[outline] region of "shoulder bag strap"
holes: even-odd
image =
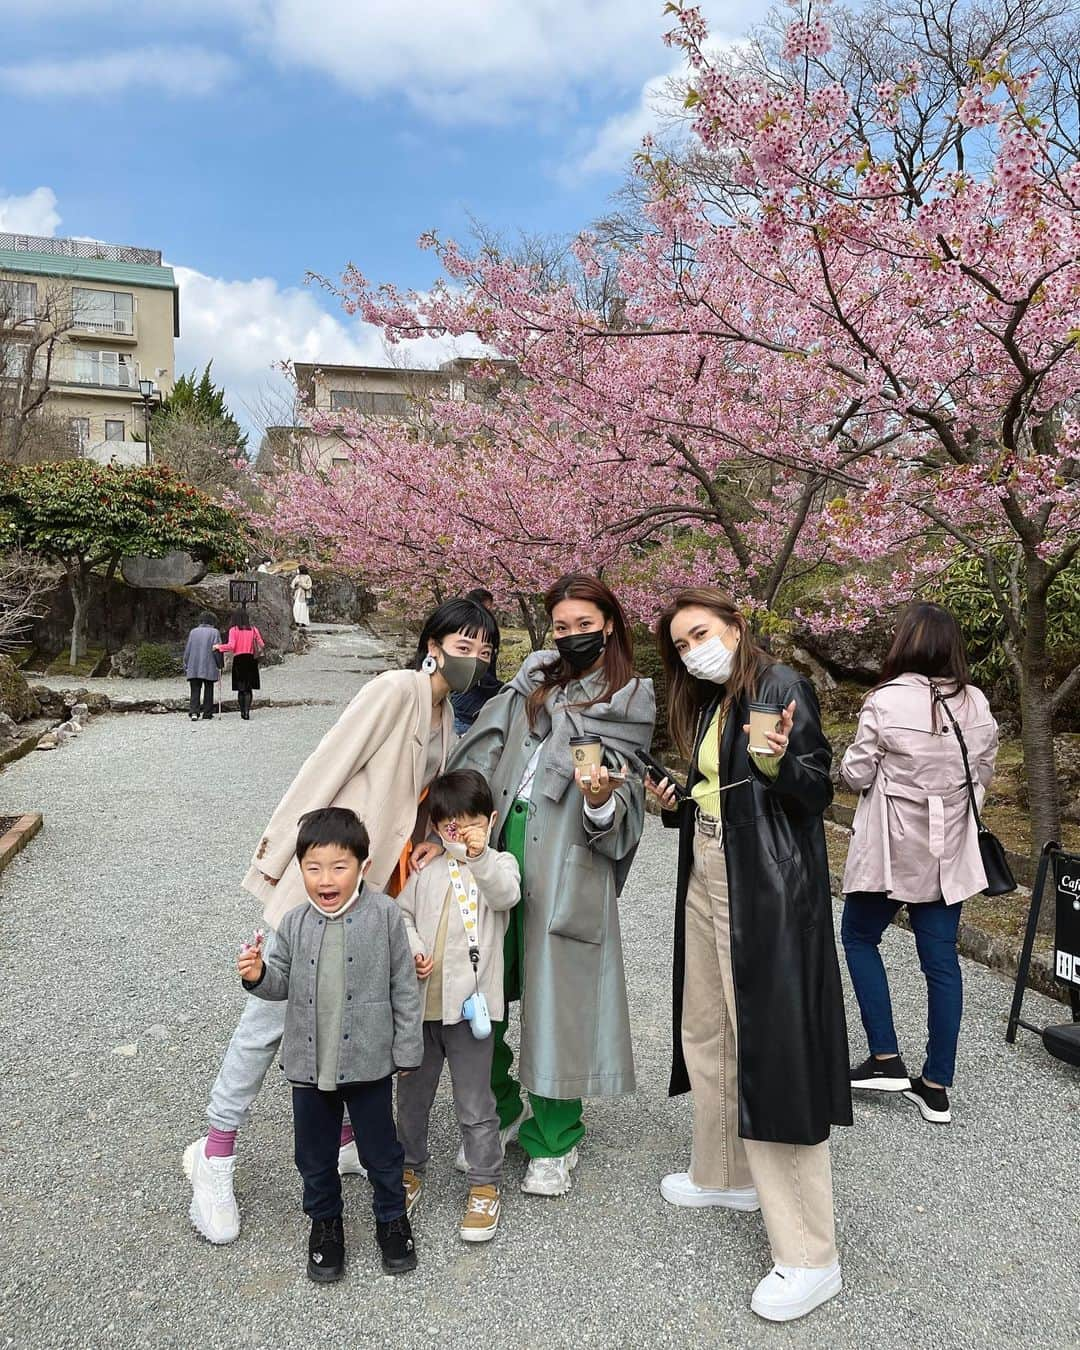
[[[966,781],[971,807],[979,831],[984,829],[976,799],[966,743],[959,724],[948,704],[947,700],[933,681],[929,681],[933,700],[937,702],[952,724],[961,752],[964,765]]]

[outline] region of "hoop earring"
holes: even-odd
[[[421,666],[421,672],[426,675],[430,676],[434,674],[438,668],[435,658],[429,653],[424,659]]]

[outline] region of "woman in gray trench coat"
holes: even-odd
[[[617,902],[642,833],[644,809],[642,784],[611,777],[637,749],[649,749],[656,717],[652,682],[633,675],[632,642],[621,606],[606,586],[589,576],[562,577],[545,597],[558,651],[532,654],[508,687],[485,706],[470,733],[457,745],[448,768],[478,768],[492,785],[502,847],[515,854],[522,869],[523,893],[505,944],[506,998],[521,1000],[520,1083],[511,1076],[513,1055],[505,1040],[506,1023],[497,1024],[492,1079],[504,1142],[516,1137],[531,1161],[521,1189],[530,1194],[561,1195],[568,1190],[584,1131],[581,1097],[629,1094],[635,1084]],[[603,767],[585,780],[571,762],[570,738],[595,735],[603,741]]]

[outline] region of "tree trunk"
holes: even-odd
[[[532,650],[537,651],[542,650],[549,625],[549,619],[543,605],[524,595],[518,593],[517,600],[522,619],[529,636]]]
[[[88,573],[80,563],[67,569],[67,575],[73,606],[73,619],[71,639],[70,666],[75,667],[86,646],[85,634],[90,596],[90,581]]]
[[[1048,667],[1046,601],[1035,587],[1029,586],[1022,660],[1023,671],[1020,686],[1021,730],[1031,836],[1030,852],[1034,863],[1047,840],[1060,840],[1061,820],[1060,787],[1056,769],[1053,736],[1053,720],[1047,683]],[[1040,930],[1051,931],[1054,920],[1054,906],[1044,904],[1040,924]]]

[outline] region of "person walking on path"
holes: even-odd
[[[413,840],[425,838],[428,824],[419,804],[429,784],[442,770],[453,740],[449,693],[470,687],[487,666],[495,634],[495,622],[484,608],[458,598],[444,603],[426,619],[410,669],[383,673],[363,686],[300,769],[269,821],[242,884],[262,904],[265,921],[273,931],[291,909],[308,901],[295,852],[298,820],[306,811],[337,805],[355,811],[371,835],[369,883],[396,896],[403,884]],[[228,1243],[238,1236],[240,1219],[233,1188],[236,1134],[246,1120],[280,1042],[284,1023],[284,1007],[249,999],[226,1051],[207,1106],[210,1133],[187,1146],[183,1163],[194,1190],[189,1214],[195,1227],[212,1243]],[[358,1174],[363,1170],[348,1129],[341,1141],[341,1170]]]
[[[834,936],[823,814],[832,797],[830,756],[812,684],[756,646],[744,617],[723,593],[711,587],[681,590],[659,616],[656,637],[669,684],[669,723],[674,742],[691,763],[687,795],[678,797],[668,778],[650,786],[665,807],[664,824],[680,829],[673,968],[673,1062],[669,1094],[693,1093],[693,1139],[689,1170],[663,1177],[660,1194],[672,1205],[762,1211],[775,1265],[754,1290],[750,1308],[767,1320],[786,1321],[805,1315],[840,1291],[842,1282],[835,1240],[829,1137],[831,1126],[852,1123],[843,999]],[[771,728],[752,751],[748,725],[755,704],[767,705]]]
[[[404,1153],[395,1129],[392,1104],[394,1075],[416,1071],[423,1056],[421,1001],[405,921],[393,900],[363,882],[369,859],[369,833],[352,811],[331,807],[307,813],[299,823],[296,853],[309,903],[290,910],[281,923],[273,949],[264,957],[260,940],[243,948],[236,964],[245,989],[259,998],[286,1003],[281,1065],[292,1087],[296,1163],[303,1179],[303,1207],[311,1222],[306,1273],[317,1283],[335,1282],[345,1274],[345,1244],[338,1142],[345,1108],[362,1146],[373,1191],[372,1205],[384,1272],[393,1276],[414,1269],[417,1263],[403,1183]]]
[[[497,638],[490,666],[477,686],[465,693],[453,695],[451,699],[455,720],[455,732],[460,736],[465,735],[472,726],[483,707],[502,689],[503,685],[497,674],[497,667],[500,643]],[[494,595],[488,590],[481,587],[468,592],[464,598],[480,604],[494,614]]]
[[[963,901],[987,886],[956,723],[967,749],[975,794],[980,806],[993,775],[998,745],[998,728],[984,693],[971,683],[962,635],[953,614],[937,604],[916,603],[902,617],[883,667],[881,682],[865,699],[854,740],[840,764],[842,781],[860,794],[843,879],[845,900],[840,933],[871,1055],[850,1072],[853,1088],[901,1092],[917,1106],[926,1121],[945,1124],[952,1120],[947,1090],[953,1083],[963,995],[956,940]],[[883,933],[900,909],[906,906],[927,988],[928,1041],[921,1075],[910,1078],[898,1048],[886,972],[878,949]]]
[[[221,671],[214,657],[215,648],[222,642],[214,614],[204,610],[198,617],[198,623],[188,634],[183,660],[184,672],[190,687],[189,720],[198,721],[201,713],[202,720],[213,719],[214,694],[215,687],[221,675]]]
[[[503,849],[517,857],[523,879],[522,904],[512,911],[504,950],[506,999],[522,1001],[519,1083],[510,1075],[514,1056],[506,1041],[506,1019],[495,1023],[492,1079],[504,1144],[515,1137],[530,1159],[522,1191],[553,1197],[567,1192],[584,1133],[582,1097],[630,1094],[635,1082],[617,900],[640,840],[645,810],[641,784],[612,774],[625,765],[636,749],[649,749],[656,717],[652,682],[634,675],[631,635],[620,603],[607,587],[594,578],[577,574],[561,578],[544,597],[558,650],[531,654],[508,687],[487,705],[450,759],[450,769],[476,768],[491,784]],[[573,766],[570,739],[582,735],[602,741],[603,765],[586,778]],[[438,853],[428,844],[424,859]]]
[[[216,650],[224,654],[231,653],[233,657],[231,676],[232,689],[236,693],[242,720],[250,720],[253,691],[260,688],[260,678],[258,658],[266,646],[258,628],[251,623],[246,606],[242,604],[233,620],[226,643],[217,645]]]
[[[305,628],[309,625],[309,609],[313,583],[308,568],[304,565],[300,565],[290,584],[293,594],[293,615],[295,623],[300,627]]]

